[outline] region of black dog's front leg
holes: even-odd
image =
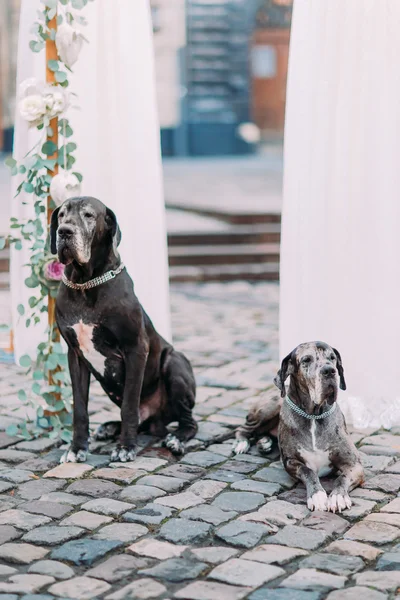
[[[89,395],[90,373],[86,365],[78,356],[75,351],[70,348],[68,350],[68,358],[73,394],[73,440],[69,449],[63,455],[60,460],[61,463],[68,462],[84,462],[87,457],[89,433],[88,401]]]
[[[139,415],[140,399],[146,362],[148,353],[146,348],[143,346],[131,351],[125,352],[125,384],[122,404],[121,409],[121,433],[119,443],[111,455],[111,461],[127,462],[135,459],[139,421]]]

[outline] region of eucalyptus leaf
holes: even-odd
[[[2,237],[0,237],[0,250],[4,249],[6,245],[6,240],[7,242],[6,238]]]
[[[57,147],[55,143],[53,141],[49,140],[47,140],[43,145],[41,150],[43,153],[44,154],[48,156],[52,155],[57,151]]]
[[[67,81],[67,74],[63,71],[56,71],[55,76],[56,81],[61,84]]]
[[[20,315],[23,316],[25,312],[25,307],[21,304],[20,303],[17,307],[17,310]]]
[[[11,156],[9,156],[5,161],[5,165],[10,168],[14,168],[17,164],[17,161]]]
[[[19,365],[26,368],[31,366],[31,359],[29,355],[24,355],[20,358]]]
[[[18,426],[16,424],[12,424],[7,427],[6,432],[8,436],[15,436],[18,434],[19,430]]]
[[[21,402],[25,402],[27,398],[27,396],[25,390],[22,389],[18,391],[18,398]]]
[[[17,240],[14,245],[14,248],[17,250],[22,250],[22,242],[19,240]]]

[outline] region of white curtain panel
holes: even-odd
[[[148,0],[120,0],[113,2],[106,0],[94,0],[82,12],[90,24],[81,30],[89,42],[84,46],[70,78],[70,91],[77,94],[67,115],[74,130],[73,140],[78,144],[76,170],[83,173],[82,194],[99,198],[116,213],[122,233],[120,255],[134,281],[136,293],[159,332],[170,341],[171,337],[169,299],[167,245],[158,120],[155,91],[152,28]],[[43,334],[40,330],[26,329],[15,309],[16,304],[26,301],[30,294],[23,284],[22,266],[29,258],[26,252],[13,251],[11,272],[16,359],[27,352],[33,354]],[[30,37],[29,30],[36,17],[36,10],[44,6],[39,0],[22,0],[18,71],[18,81],[34,76],[43,80],[45,76],[45,53],[33,54],[28,47]],[[33,144],[34,132],[30,132],[17,113],[15,133],[15,158],[23,156]],[[13,216],[22,216],[26,210],[18,200],[13,200]]]
[[[336,347],[342,354],[348,389],[340,394],[340,403],[348,420],[358,427],[400,425],[400,390],[398,384],[400,324],[399,310],[400,304],[399,260],[400,254],[400,170],[399,166],[400,146],[400,4],[398,0],[295,0],[290,53],[285,140],[285,164],[281,269],[280,346],[281,358],[287,354],[299,343],[319,339]]]

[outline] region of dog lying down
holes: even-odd
[[[344,417],[337,403],[338,381],[341,389],[346,390],[343,365],[340,354],[337,350],[322,342],[310,342],[299,345],[283,360],[274,382],[280,391],[280,396],[271,389],[263,397],[249,412],[244,425],[238,428],[233,449],[234,454],[249,452],[251,440],[256,440],[260,453],[266,453],[271,450],[272,442],[270,435],[277,435],[283,464],[290,476],[304,483],[307,493],[307,506],[311,510],[339,512],[352,506],[349,492],[363,482],[364,473],[359,454],[347,431]],[[318,477],[334,470],[339,472],[329,499]],[[286,390],[285,381],[290,376],[288,391]]]

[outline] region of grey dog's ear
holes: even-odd
[[[109,228],[110,228],[113,242],[114,249],[116,250],[121,240],[121,232],[117,220],[116,216],[111,209],[107,208],[106,211],[105,221]]]
[[[336,354],[337,362],[337,369],[339,374],[340,384],[340,389],[342,390],[346,390],[346,384],[344,376],[344,369],[342,363],[341,355],[340,355],[339,351],[334,348],[333,349],[334,353]]]
[[[50,226],[50,249],[52,254],[56,254],[57,252],[56,237],[58,226],[58,215],[60,208],[61,207],[58,207],[52,212]]]
[[[291,353],[285,357],[282,362],[281,367],[276,376],[274,380],[275,385],[280,389],[281,393],[281,397],[284,398],[286,394],[285,382],[287,378],[293,371],[293,367],[291,359],[293,354]]]

